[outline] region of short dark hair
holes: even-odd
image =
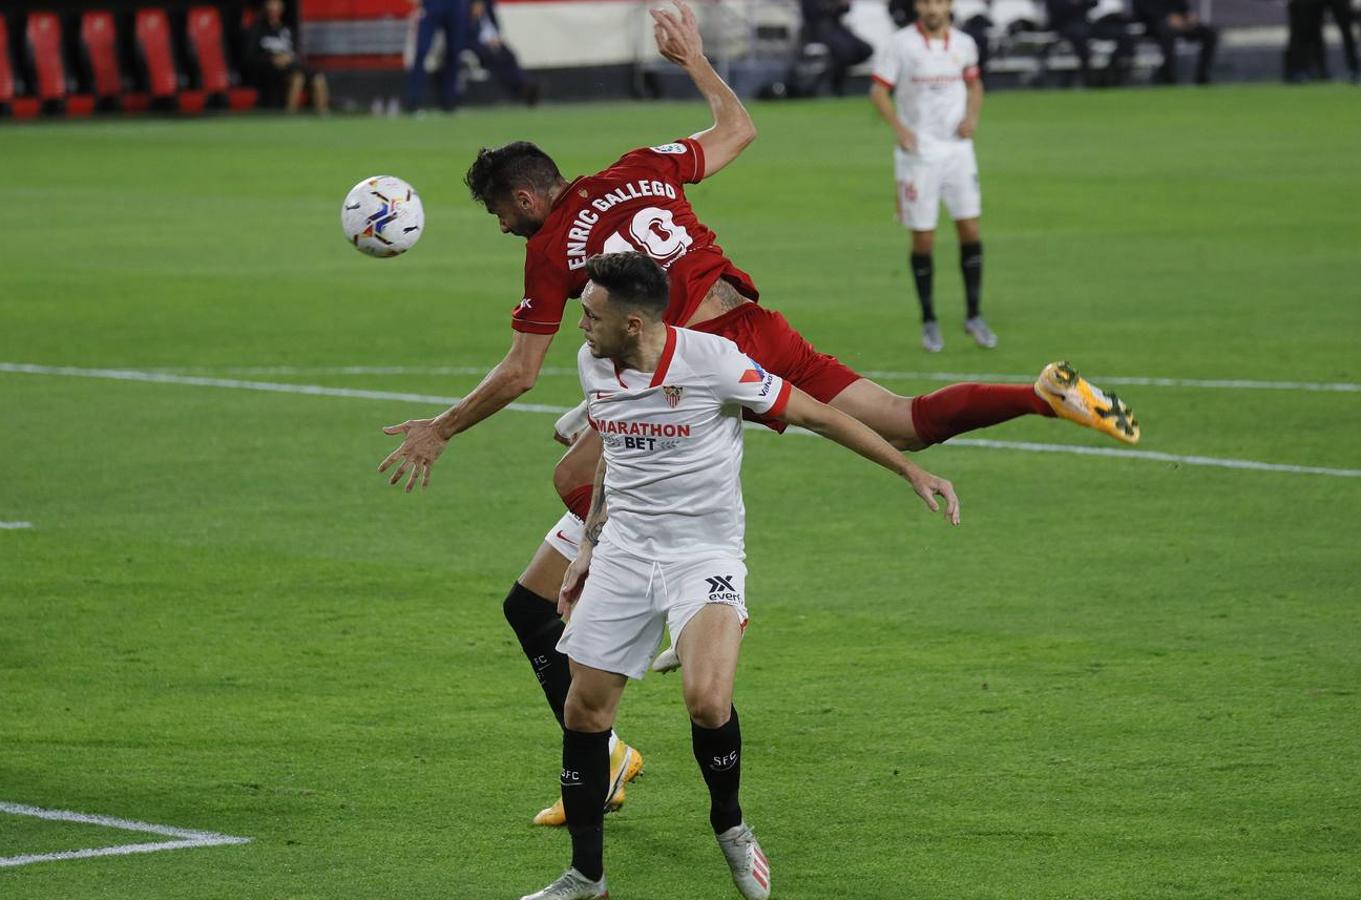
[[[497,148],[481,148],[465,176],[464,180],[475,200],[490,208],[491,204],[505,198],[514,190],[524,188],[547,194],[563,178],[553,159],[534,144],[526,141],[516,141]]]
[[[670,302],[670,289],[667,274],[654,260],[639,252],[619,252],[592,256],[586,262],[586,273],[591,280],[607,290],[612,301],[624,303],[649,313],[655,318],[661,318]]]

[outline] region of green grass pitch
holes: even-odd
[[[744,808],[768,849],[779,898],[1360,897],[1360,478],[1192,465],[1193,456],[1353,471],[1361,467],[1361,396],[1352,390],[1123,385],[1160,460],[942,446],[917,459],[958,486],[965,525],[950,530],[885,474],[828,443],[750,433],[745,470],[752,621],[737,688],[745,731]],[[0,800],[250,837],[251,844],[0,868],[0,897],[19,898],[510,898],[540,887],[567,863],[567,835],[528,826],[555,792],[559,738],[499,603],[560,508],[551,489],[551,415],[507,411],[453,443],[424,494],[402,495],[373,470],[394,444],[379,426],[439,410],[438,404],[0,372],[0,521],[33,525],[0,531]],[[1097,376],[1353,384],[1361,382],[1360,135],[1354,90],[1265,88],[992,95],[977,138],[984,189],[985,311],[1002,344],[986,353],[965,341],[953,235],[939,235],[937,301],[948,344],[939,357],[920,352],[902,229],[895,225],[887,132],[863,99],[754,107],[761,137],[741,160],[690,196],[729,253],[813,342],[907,394],[941,386],[940,372],[1030,375],[1063,356]],[[477,374],[430,374],[429,367],[485,367],[501,358],[520,289],[522,245],[467,199],[460,177],[479,144],[534,138],[572,174],[708,125],[699,103],[470,111],[451,118],[82,123],[0,128],[7,229],[0,253],[0,363],[129,369],[456,397],[477,382]],[[607,864],[615,897],[672,900],[734,896],[710,834],[677,679],[654,677],[627,692],[619,730],[646,755],[647,771],[607,826]],[[408,257],[376,262],[348,249],[338,231],[339,201],[355,181],[395,173],[422,190],[429,231]],[[0,814],[0,858],[138,841],[146,835]],[[974,437],[1092,447],[1116,445],[1066,424],[1031,417]],[[569,406],[576,379],[550,372],[525,401]],[[575,305],[548,366],[573,366]],[[412,366],[425,372],[341,374],[343,366]]]

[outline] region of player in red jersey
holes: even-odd
[[[627,250],[643,251],[667,268],[672,292],[665,323],[726,336],[760,364],[816,398],[862,420],[900,450],[919,450],[958,434],[1028,414],[1060,415],[1127,441],[1138,440],[1137,426],[1124,403],[1095,389],[1064,364],[1050,364],[1035,385],[958,384],[915,398],[896,395],[814,348],[778,313],[757,304],[758,292],[749,275],[732,264],[685,199],[684,186],[712,176],[733,161],[756,136],[754,124],[739,100],[705,59],[694,14],[679,0],[676,13],[654,11],[657,41],[663,56],[683,67],[712,108],[714,123],[709,129],[675,142],[629,152],[603,171],[568,182],[548,155],[527,141],[480,151],[465,179],[473,195],[496,217],[503,232],[527,239],[524,295],[512,314],[513,342],[505,358],[461,401],[435,418],[411,420],[384,430],[405,436],[402,445],[381,463],[380,472],[399,462],[390,483],[428,484],[431,468],[451,438],[497,412],[533,387],[569,298],[579,296],[587,281],[585,262],[593,254]],[[554,603],[588,507],[601,444],[598,434],[586,430],[553,472],[555,485],[572,511],[542,544],[504,602],[504,610],[560,723],[570,678],[566,658],[555,649],[564,627]],[[615,804],[639,759],[619,741],[613,759],[611,804]],[[562,825],[561,806],[543,811],[535,822]]]

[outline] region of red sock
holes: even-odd
[[[915,397],[912,403],[913,426],[919,438],[928,444],[938,444],[965,432],[998,424],[1025,414],[1035,414],[1054,417],[1054,413],[1046,401],[1036,395],[1031,385],[960,383],[948,386],[932,393]]]
[[[562,499],[568,510],[584,521],[589,513],[593,492],[593,484],[585,484],[568,492]]]

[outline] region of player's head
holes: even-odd
[[[503,232],[527,238],[535,234],[546,218],[559,189],[565,182],[552,158],[531,142],[517,141],[497,148],[481,148],[464,178],[474,200],[483,204],[490,213],[497,216]]]
[[[580,325],[592,353],[597,358],[619,358],[636,346],[641,335],[649,328],[660,324],[670,299],[669,281],[665,272],[651,257],[635,252],[597,254],[587,259],[586,270],[589,280],[581,296],[583,313]]]
[[[915,9],[923,27],[929,31],[937,31],[949,25],[950,20],[951,0],[915,0]]]

